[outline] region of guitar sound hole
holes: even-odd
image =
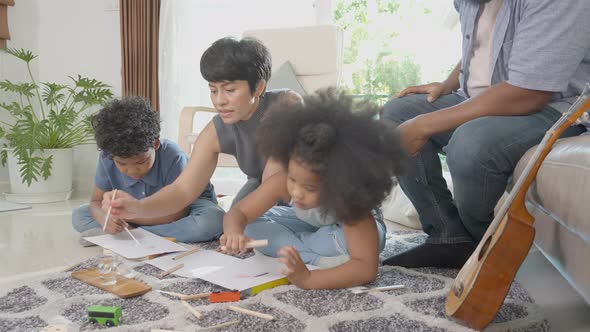
[[[456,281],[452,288],[453,292],[454,295],[459,298],[462,294],[464,289],[463,283],[459,281]]]
[[[481,260],[488,249],[492,240],[492,236],[489,236],[484,243],[484,244],[479,252],[478,256],[478,260]]]

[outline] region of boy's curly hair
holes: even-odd
[[[103,151],[109,158],[117,157],[128,158],[147,151],[154,146],[154,142],[160,135],[160,124],[159,113],[153,111],[148,101],[140,97],[135,96],[119,99],[114,99],[107,103],[98,113],[93,116],[91,121],[95,132],[95,138],[99,149]]]
[[[265,116],[257,132],[257,143],[260,150],[265,156],[274,158],[286,166],[291,158],[295,158],[321,176],[320,193],[320,205],[326,212],[335,214],[341,221],[350,223],[367,214],[372,209],[378,206],[389,193],[394,183],[394,176],[405,170],[406,156],[401,146],[397,132],[390,122],[378,121],[374,118],[380,109],[369,103],[354,103],[352,98],[333,88],[318,91],[315,95],[304,97],[304,104],[291,107],[276,104]]]

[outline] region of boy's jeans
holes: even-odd
[[[207,199],[201,198],[191,204],[188,216],[171,223],[151,226],[139,226],[142,228],[155,234],[166,237],[173,237],[179,242],[187,243],[209,241],[217,238],[223,233],[223,218],[224,210],[215,203]],[[92,228],[103,227],[94,220],[90,212],[88,203],[72,211],[72,225],[80,233]]]
[[[479,242],[494,217],[494,208],[506,188],[509,178],[520,159],[528,149],[540,142],[546,132],[561,116],[560,112],[546,105],[541,111],[525,116],[493,116],[479,118],[468,122],[451,131],[432,136],[413,161],[415,165],[409,175],[399,177],[400,186],[417,210],[424,230],[429,235],[427,243],[444,243]],[[454,94],[442,96],[432,103],[427,102],[425,94],[417,94],[391,100],[385,106],[382,118],[401,123],[414,117],[458,104],[464,101],[464,97]],[[442,175],[441,163],[437,154],[443,150],[446,154],[446,159],[453,181],[454,192],[452,196]],[[585,131],[581,126],[568,128],[561,137],[578,135]]]

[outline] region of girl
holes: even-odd
[[[377,109],[369,105],[356,105],[350,97],[331,89],[306,98],[303,104],[267,113],[260,126],[257,135],[258,148],[267,157],[279,161],[286,169],[273,175],[256,190],[233,207],[224,217],[224,234],[219,240],[229,253],[243,251],[249,238],[269,239],[269,246],[258,249],[264,254],[276,257],[288,267],[283,272],[292,283],[302,288],[346,288],[371,282],[376,278],[380,252],[384,247],[386,230],[378,207],[391,189],[394,175],[400,172],[404,155],[395,131],[385,123],[373,120]],[[305,267],[307,262],[327,269],[310,271]],[[280,200],[291,203],[290,207],[280,206],[272,207]]]

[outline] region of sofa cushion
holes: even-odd
[[[566,228],[577,234],[588,243],[590,243],[590,204],[588,204],[588,190],[590,186],[590,134],[568,138],[558,140],[542,164],[537,175],[536,180],[528,191],[527,200],[543,209]],[[519,177],[536,148],[531,148],[519,162],[515,170],[514,179]]]
[[[302,96],[306,95],[306,92],[298,80],[296,75],[290,62],[286,60],[277,71],[273,73],[267,84],[267,90],[278,89],[282,89],[287,88],[292,90],[296,92]]]

